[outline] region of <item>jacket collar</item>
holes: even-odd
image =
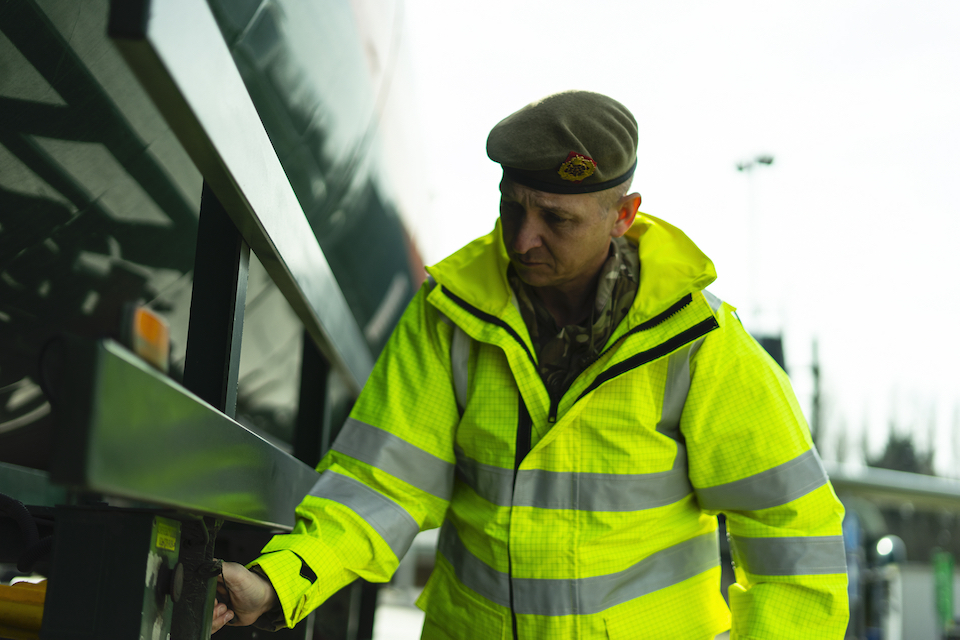
[[[625,236],[638,246],[640,262],[640,281],[638,294],[627,318],[628,325],[638,325],[662,313],[684,296],[703,289],[717,278],[713,262],[678,228],[650,215],[638,213],[636,220]],[[502,318],[512,299],[512,292],[508,283],[506,273],[509,263],[498,218],[494,229],[491,233],[475,240],[439,263],[426,269],[436,282],[481,311]]]

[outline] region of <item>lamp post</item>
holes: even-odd
[[[757,283],[758,259],[760,252],[758,227],[756,211],[753,172],[756,167],[773,165],[774,159],[772,155],[765,154],[757,156],[750,160],[738,162],[735,168],[740,172],[745,173],[748,178],[748,268],[749,272],[748,281],[749,323],[755,327],[759,322],[760,308]]]

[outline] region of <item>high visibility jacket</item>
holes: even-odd
[[[436,283],[426,283],[406,310],[331,452],[321,461],[319,481],[299,507],[295,532],[272,539],[257,563],[271,577],[290,625],[358,575],[372,581],[388,581],[418,531],[441,526],[436,566],[418,603],[426,611],[423,638],[658,638],[706,640],[731,627],[731,615],[721,595],[716,514],[725,512],[738,581],[729,591],[734,638],[843,638],[847,618],[846,569],[841,533],[843,509],[827,479],[786,376],[743,329],[732,308],[702,290],[716,278],[713,265],[681,231],[663,221],[641,214],[627,236],[639,245],[640,283],[635,303],[602,352],[553,407],[537,370],[535,353],[506,279],[508,261],[499,227],[429,270]],[[529,453],[517,455],[518,441],[526,431],[530,433]]]

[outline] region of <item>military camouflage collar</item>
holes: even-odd
[[[611,244],[609,256],[600,271],[594,305],[589,318],[579,325],[568,325],[558,329],[552,316],[537,296],[535,288],[523,283],[511,267],[508,271],[508,281],[515,294],[521,314],[527,327],[538,358],[539,373],[552,397],[559,398],[582,371],[602,350],[616,327],[627,315],[635,298],[638,287],[640,266],[636,247],[624,238],[615,238]]]

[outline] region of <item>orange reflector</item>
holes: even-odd
[[[160,316],[146,307],[137,307],[133,312],[131,332],[131,343],[130,347],[134,353],[164,373],[168,372],[170,346],[169,327],[166,321]]]

